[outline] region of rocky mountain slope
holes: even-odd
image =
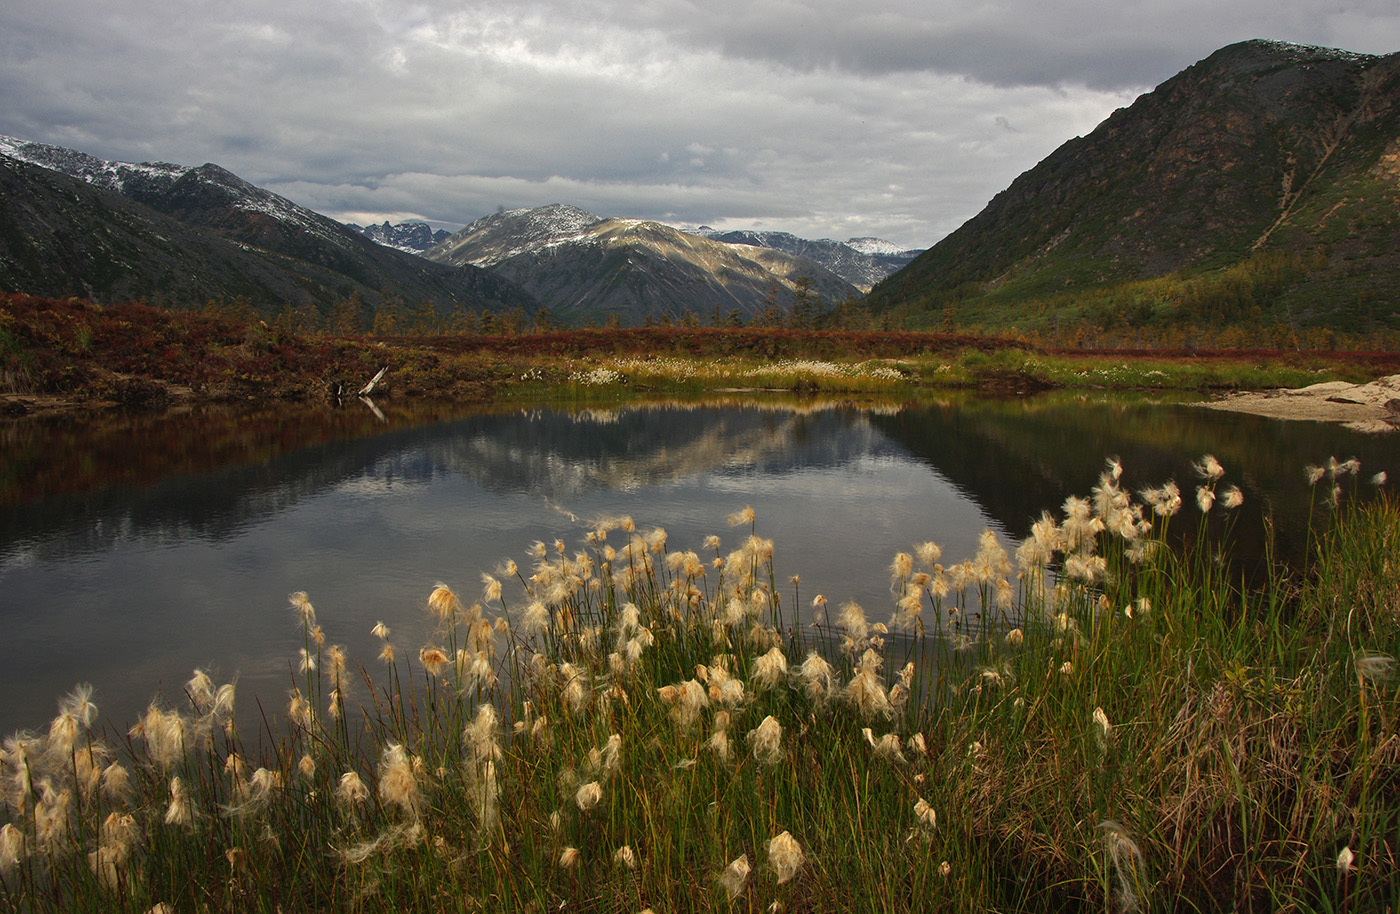
[[[410,221],[391,225],[387,220],[382,224],[363,226],[348,224],[351,229],[358,232],[378,244],[411,254],[420,254],[445,240],[451,233],[443,229],[434,230],[425,222]]]
[[[832,304],[860,294],[856,287],[816,262],[766,247],[725,244],[657,223],[624,219],[603,219],[572,206],[558,205],[505,211],[476,220],[424,255],[433,261],[456,265],[472,264],[490,269],[522,286],[555,314],[566,319],[595,319],[616,313],[624,323],[639,323],[650,317],[680,319],[687,311],[704,319],[736,310],[747,318],[758,314],[775,301],[781,306],[791,305],[804,278],[810,293]]]
[[[351,229],[248,182],[212,163],[193,168],[165,163],[113,163],[71,150],[0,136],[0,160],[6,192],[0,198],[0,288],[40,295],[78,294],[102,300],[138,297],[184,306],[211,298],[246,296],[260,310],[270,314],[288,304],[325,308],[358,293],[368,309],[389,298],[411,305],[433,301],[444,312],[456,306],[490,310],[538,307],[532,298],[511,283],[483,270],[448,268],[377,244]]]
[[[873,312],[898,309],[907,316],[976,313],[983,322],[1050,320],[1066,293],[1140,283],[1113,300],[1112,308],[1136,307],[1140,319],[1167,319],[1184,298],[1180,283],[1191,276],[1215,290],[1195,307],[1193,319],[1274,319],[1292,322],[1400,326],[1400,53],[1382,57],[1252,40],[1223,48],[1109,117],[1088,136],[1070,140],[994,198],[982,212],[873,290],[867,301]],[[1234,296],[1225,287],[1238,280],[1250,294]],[[1160,278],[1168,280],[1158,291],[1142,282]]]
[[[846,243],[830,239],[810,240],[785,232],[759,231],[721,231],[701,226],[694,234],[730,244],[740,244],[772,249],[814,261],[829,269],[863,291],[867,291],[876,283],[911,262],[922,250],[902,250],[892,243],[875,238],[852,238]]]

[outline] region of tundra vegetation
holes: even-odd
[[[680,327],[468,332],[381,335],[300,329],[288,323],[230,316],[224,306],[179,314],[136,303],[106,307],[80,300],[0,294],[0,395],[8,413],[24,413],[48,401],[149,408],[180,402],[236,402],[323,398],[330,393],[351,394],[383,368],[388,370],[374,396],[456,399],[614,399],[642,391],[671,395],[735,388],[916,396],[920,391],[987,388],[1015,391],[1058,388],[1205,390],[1302,386],[1324,380],[1360,381],[1400,372],[1400,355],[1393,351],[1240,350],[1127,352],[1047,350],[1013,337],[993,338],[929,332]]]
[[[912,543],[889,563],[890,603],[866,608],[805,592],[750,508],[734,512],[729,533],[682,545],[627,518],[599,520],[579,544],[541,543],[465,585],[424,587],[435,633],[426,644],[406,644],[378,625],[379,656],[352,658],[339,646],[336,619],[319,617],[309,594],[290,595],[287,696],[264,707],[260,733],[235,725],[236,689],[196,670],[179,701],[153,704],[138,720],[102,725],[91,689],[77,685],[46,730],[10,735],[0,757],[0,906],[12,911],[428,910],[735,911],[1386,910],[1398,902],[1400,703],[1394,660],[1400,644],[1400,515],[1381,474],[1338,459],[1299,472],[1298,498],[1312,498],[1314,538],[1305,564],[1246,579],[1229,560],[1230,529],[1243,496],[1225,467],[1206,455],[1191,480],[1141,480],[1111,459],[1091,492],[1044,513],[1011,553],[989,530],[972,557],[944,557],[936,541]]]

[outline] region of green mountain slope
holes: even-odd
[[[915,325],[937,321],[1043,329],[1065,319],[1133,323],[1280,321],[1296,326],[1322,324],[1350,331],[1400,326],[1400,53],[1382,57],[1253,40],[1224,48],[1116,112],[1086,137],[1072,139],[1013,183],[963,226],[873,289],[866,302],[874,313],[893,311]]]

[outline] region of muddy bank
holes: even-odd
[[[1280,419],[1335,422],[1360,431],[1379,433],[1393,432],[1400,428],[1400,373],[1363,384],[1352,384],[1340,381],[1324,382],[1297,389],[1280,389],[1265,391],[1235,393],[1199,404],[1207,408],[1240,412]]]

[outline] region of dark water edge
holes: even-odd
[[[1150,397],[1075,393],[1004,399],[953,397],[916,403],[739,397],[573,409],[414,403],[238,411],[198,410],[112,422],[55,421],[11,424],[0,429],[0,622],[9,634],[0,647],[0,733],[45,726],[58,698],[78,681],[93,681],[106,719],[128,722],[157,689],[171,702],[194,666],[209,666],[220,681],[239,677],[240,715],[253,727],[260,716],[253,695],[280,712],[299,640],[286,602],[290,591],[307,590],[331,638],[372,669],[377,648],[368,630],[383,619],[403,655],[414,655],[432,633],[421,603],[438,579],[475,598],[481,573],[512,557],[524,567],[529,543],[563,538],[576,550],[591,518],[630,513],[641,527],[665,526],[673,549],[698,548],[705,535],[719,534],[730,549],[740,538],[724,517],[748,503],[757,510],[759,535],[774,538],[783,599],[805,607],[815,593],[862,602],[874,620],[890,614],[887,567],[894,553],[929,538],[944,544],[946,562],[969,557],[986,526],[1012,546],[1044,508],[1055,510],[1069,494],[1087,495],[1108,456],[1120,457],[1130,489],[1177,479],[1194,527],[1192,460],[1213,452],[1247,499],[1234,521],[1235,553],[1245,564],[1261,560],[1265,513],[1274,519],[1280,558],[1303,556],[1311,498],[1302,467],[1334,457],[1360,459],[1363,474],[1400,471],[1400,441],[1334,427],[1215,412]]]

